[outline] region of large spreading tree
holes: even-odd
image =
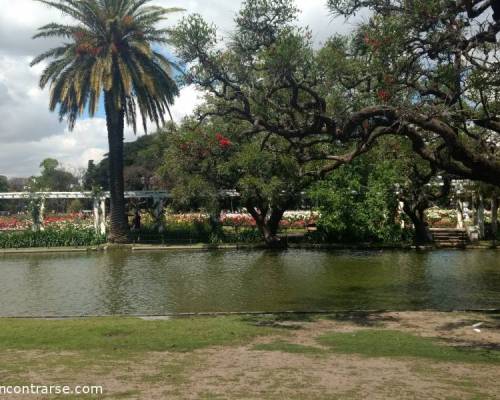
[[[171,73],[172,63],[152,45],[169,43],[169,31],[155,26],[170,13],[179,10],[153,6],[149,0],[36,0],[60,11],[77,22],[71,25],[52,23],[41,27],[35,37],[58,37],[64,39],[63,44],[40,55],[32,61],[32,65],[50,60],[41,77],[39,85],[43,88],[50,83],[50,111],[57,110],[61,119],[67,119],[70,130],[74,127],[76,120],[87,109],[90,116],[94,116],[103,97],[107,124],[109,148],[109,178],[111,197],[111,226],[109,238],[110,242],[126,242],[128,238],[128,223],[125,210],[123,166],[123,144],[125,123],[131,125],[135,132],[139,114],[145,131],[148,119],[158,125],[164,122],[164,117],[179,91]]]
[[[334,14],[350,17],[364,9],[369,9],[367,20],[348,36],[333,36],[321,49],[314,46],[309,32],[296,26],[297,11],[290,0],[246,0],[236,19],[236,30],[222,46],[215,28],[196,14],[182,20],[174,36],[180,56],[192,65],[186,79],[207,91],[217,100],[212,109],[200,116],[206,118],[216,114],[245,122],[247,134],[268,134],[282,136],[302,163],[325,159],[318,169],[318,175],[324,175],[367,151],[383,135],[399,135],[410,139],[414,151],[437,168],[455,176],[482,181],[500,186],[500,160],[497,147],[500,132],[499,47],[496,38],[500,28],[498,1],[452,0],[329,0],[329,5]]]
[[[500,2],[496,0],[457,0],[449,1],[427,0],[330,0],[329,5],[335,14],[349,17],[365,8],[370,10],[372,15],[368,22],[359,28],[346,55],[347,59],[356,59],[360,53],[369,60],[366,71],[356,74],[358,80],[349,88],[356,91],[356,97],[364,96],[379,97],[373,105],[364,109],[351,108],[351,113],[364,113],[370,122],[377,118],[378,126],[393,126],[394,133],[406,136],[412,141],[414,151],[437,167],[458,176],[500,185],[500,154],[498,150],[500,135],[500,86],[498,81],[500,68],[500,49],[497,39],[500,28]]]

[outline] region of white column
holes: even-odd
[[[464,217],[463,213],[464,207],[462,201],[459,199],[457,199],[456,216],[457,214],[457,228],[459,229],[463,229],[464,227]]]
[[[95,232],[102,235],[106,234],[106,215],[105,198],[101,197],[95,197],[93,200],[94,224]]]
[[[471,214],[470,216],[471,211],[469,207],[471,205],[467,202],[462,201],[461,203],[462,205],[462,211],[464,219],[464,222],[471,222]]]
[[[99,231],[101,235],[105,235],[106,233],[106,200],[103,196],[100,201],[100,220]]]
[[[401,229],[405,229],[404,210],[404,204],[401,200],[398,205],[398,218],[400,222],[400,225]]]
[[[93,208],[94,224],[94,228],[96,233],[99,233],[100,226],[99,209],[99,199],[95,197],[93,199]]]
[[[33,202],[32,218],[33,220],[32,230],[35,232],[43,231],[44,230],[43,223],[44,219],[45,203],[45,199],[43,198],[39,198],[32,200]]]

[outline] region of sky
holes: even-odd
[[[51,22],[65,22],[61,13],[33,0],[0,0],[2,12],[0,16],[0,175],[11,177],[22,177],[38,174],[40,162],[47,157],[56,158],[65,168],[75,171],[86,166],[89,160],[99,161],[107,151],[106,123],[101,113],[94,119],[81,118],[71,133],[64,122],[59,122],[57,115],[48,110],[49,93],[47,89],[42,91],[37,84],[44,65],[29,67],[30,61],[38,54],[57,44],[57,39],[45,40],[31,40],[37,28]],[[231,32],[234,17],[241,5],[242,0],[154,0],[156,4],[167,7],[181,7],[187,10],[184,14],[199,13],[208,21],[215,23],[223,37]],[[335,32],[346,32],[352,29],[354,23],[340,19],[332,19],[326,7],[326,0],[296,0],[296,4],[301,11],[300,24],[311,28],[315,42],[319,45]],[[179,121],[190,113],[201,100],[200,95],[192,86],[183,88],[172,109],[174,120]],[[125,141],[134,141],[136,136],[127,128]],[[166,24],[173,25],[180,16],[176,16]]]

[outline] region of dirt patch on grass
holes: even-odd
[[[290,327],[273,336],[259,337],[239,346],[224,346],[187,352],[152,352],[139,354],[132,359],[115,358],[104,355],[97,357],[79,352],[61,353],[37,351],[17,351],[0,354],[0,383],[5,384],[59,384],[76,385],[87,384],[104,386],[106,399],[322,399],[445,399],[495,399],[500,391],[500,363],[488,363],[446,362],[416,357],[368,357],[356,354],[341,354],[318,342],[317,338],[330,333],[347,334],[373,329],[399,331],[421,337],[438,338],[438,342],[446,346],[497,351],[500,344],[499,317],[494,314],[418,312],[371,313],[341,314],[309,318],[301,321],[270,317],[248,322],[265,325],[276,324]],[[477,329],[472,326],[481,323]]]
[[[486,347],[491,344],[494,347],[500,345],[500,315],[496,314],[468,313],[447,313],[425,312],[412,313],[405,312],[387,314],[397,319],[397,322],[388,322],[386,326],[417,333],[422,336],[438,337],[446,341],[475,345],[482,345]]]
[[[429,367],[425,362],[419,361],[366,358],[350,355],[310,356],[278,352],[250,351],[246,347],[236,349],[222,349],[213,353],[208,357],[204,368],[195,371],[186,387],[189,399],[197,399],[209,392],[214,398],[275,399],[387,399],[392,398],[405,399],[425,398],[429,399],[458,398],[470,398],[473,394],[492,399],[499,392],[500,386],[494,377],[495,372],[488,366],[472,366],[449,364]],[[473,385],[479,382],[484,383],[480,388]],[[471,386],[464,386],[463,382],[472,382]]]

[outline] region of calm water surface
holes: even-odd
[[[117,251],[105,253],[41,255],[0,255],[0,316],[59,316],[137,314],[159,315],[170,313],[219,311],[254,311],[378,309],[407,310],[412,309],[457,309],[500,308],[500,252],[492,251],[378,252],[334,252],[292,250],[284,252],[255,251],[135,253]]]

